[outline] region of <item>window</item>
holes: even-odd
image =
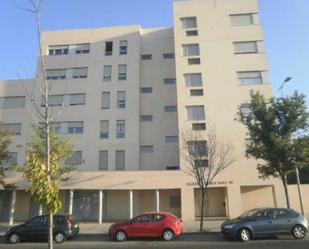
[[[111,56],[113,52],[113,42],[111,41],[107,41],[105,44],[105,56]]]
[[[181,199],[179,195],[175,196],[170,196],[169,199],[169,207],[172,208],[180,208],[181,206]]]
[[[188,61],[188,65],[196,65],[200,64],[200,58],[189,58]]]
[[[165,142],[168,143],[178,143],[178,136],[166,136],[165,138]]]
[[[151,115],[141,115],[140,118],[141,122],[152,122],[153,120],[153,116]]]
[[[72,77],[74,79],[78,79],[87,78],[88,70],[88,68],[87,67],[83,67],[81,68],[73,68]]]
[[[197,22],[196,17],[182,17],[184,18],[180,18],[182,24],[182,28],[185,29],[192,29],[197,28]]]
[[[152,87],[141,87],[141,93],[152,93]]]
[[[17,152],[8,152],[8,157],[5,161],[4,159],[1,164],[4,165],[16,165],[17,163]]]
[[[248,41],[244,42],[235,42],[233,43],[234,47],[234,53],[236,54],[240,54],[255,53],[262,52],[262,41]]]
[[[135,223],[141,223],[150,222],[150,215],[142,215],[135,218]]]
[[[172,85],[176,84],[176,79],[174,78],[165,78],[164,80],[164,84],[168,85]]]
[[[186,106],[187,118],[187,120],[205,120],[205,117],[204,106],[202,105],[198,106]]]
[[[102,92],[102,96],[101,107],[103,109],[109,109],[110,107],[110,92]]]
[[[186,36],[198,36],[198,30],[187,30],[186,32]]]
[[[61,134],[61,123],[59,122],[54,122],[51,124],[51,128],[55,134]]]
[[[179,170],[179,166],[166,166],[166,170]]]
[[[11,97],[0,97],[0,107],[1,109],[12,108],[23,108],[25,104],[25,97],[23,96],[13,96]]]
[[[198,56],[200,55],[199,44],[185,44],[187,45],[182,45],[183,51],[183,56]]]
[[[49,51],[48,55],[67,55],[69,51],[69,46],[67,45],[58,45],[60,46],[56,45],[58,46],[49,46]]]
[[[204,123],[193,123],[192,126],[192,130],[196,131],[199,130],[206,130],[206,124]]]
[[[19,123],[7,123],[3,124],[3,126],[2,131],[3,129],[6,130],[10,130],[10,134],[13,135],[21,135],[21,125],[23,124]]]
[[[175,57],[174,53],[164,53],[163,55],[163,59],[174,59]]]
[[[73,152],[70,158],[65,161],[65,164],[68,165],[78,165],[82,164],[82,151],[76,151],[74,152]]]
[[[46,71],[46,80],[56,80],[65,79],[66,77],[66,71],[68,70],[64,69],[49,69],[47,70]]]
[[[141,153],[152,153],[154,150],[154,146],[150,145],[141,145],[140,147]]]
[[[118,80],[126,80],[127,78],[127,65],[125,64],[121,65],[119,65],[118,68]]]
[[[259,22],[258,18],[258,14],[256,13],[248,13],[246,14],[236,14],[230,15],[231,24],[234,26],[242,26],[258,24]]]
[[[248,117],[252,115],[252,110],[250,106],[250,104],[241,104],[240,107],[240,112],[243,117]]]
[[[103,75],[103,81],[111,81],[112,77],[112,66],[110,65],[106,65],[104,66]]]
[[[115,163],[115,170],[125,170],[125,151],[123,150],[116,150]]]
[[[207,142],[205,141],[189,141],[188,144],[188,148],[190,155],[191,155],[195,157],[207,157],[208,153],[207,148]]]
[[[67,122],[67,130],[68,128],[67,133],[70,134],[82,134],[83,132],[83,122],[77,121],[73,121],[75,122]]]
[[[240,72],[236,73],[238,74],[239,83],[242,84],[261,84],[263,83],[262,76],[262,72],[260,71],[246,71],[244,72]]]
[[[150,215],[152,216],[151,220],[156,222],[157,221],[161,221],[165,219],[165,216],[161,214],[152,214],[154,215]]]
[[[164,109],[165,112],[177,112],[177,106],[165,106]]]
[[[125,120],[117,120],[116,123],[116,138],[124,138],[125,136]]]
[[[141,54],[141,59],[144,60],[151,60],[152,58],[152,54],[143,54],[142,56]]]
[[[190,92],[190,96],[203,96],[203,89],[191,89]]]
[[[99,170],[108,170],[108,151],[99,151]]]
[[[70,102],[69,102],[71,106],[82,105],[86,104],[85,103],[85,94],[71,94],[69,95],[70,97]]]
[[[207,168],[209,166],[209,162],[208,159],[196,159],[198,160],[194,160],[194,164],[195,168]]]
[[[121,40],[119,43],[119,54],[122,55],[126,55],[127,53],[128,45],[128,41],[126,40]]]
[[[75,54],[88,54],[90,50],[90,44],[88,43],[84,44],[79,44],[75,45]]]
[[[63,105],[64,95],[50,95],[48,98],[49,106],[61,106]],[[45,106],[45,96],[42,96],[41,105],[41,106]]]
[[[108,138],[109,136],[109,121],[107,120],[102,120],[100,123],[100,138]]]
[[[120,109],[124,109],[126,106],[126,92],[124,91],[118,91],[117,94],[117,108]]]
[[[202,74],[200,73],[191,73],[189,74],[184,74],[185,84],[185,86],[190,87],[201,87],[202,85]]]

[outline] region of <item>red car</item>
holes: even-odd
[[[149,212],[135,217],[127,221],[119,223],[113,224],[109,229],[109,236],[119,242],[127,240],[128,238],[147,237],[161,237],[167,241],[174,240],[175,236],[179,236],[182,232],[182,224],[180,219],[174,215],[170,213],[166,212]]]

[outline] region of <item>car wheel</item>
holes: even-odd
[[[303,239],[305,237],[306,233],[306,232],[305,228],[301,225],[297,225],[293,228],[292,232],[292,236],[293,234],[294,238],[299,239]]]
[[[115,237],[116,241],[121,242],[125,241],[126,239],[127,241],[127,236],[125,232],[121,230],[120,230],[116,232]]]
[[[172,231],[169,229],[168,229],[164,231],[162,235],[162,236],[165,241],[169,241],[173,240],[175,235],[174,235],[173,231]]]
[[[238,236],[239,234],[239,239],[244,242],[246,242],[250,240],[251,238],[251,233],[249,229],[245,228],[241,228],[239,231]]]
[[[20,236],[18,234],[14,233],[12,233],[9,237],[9,243],[14,244],[21,242],[20,241]]]
[[[57,243],[61,243],[65,241],[66,239],[65,233],[64,235],[62,232],[58,232],[57,234],[56,232],[55,239],[56,244]]]

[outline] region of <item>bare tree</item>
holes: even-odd
[[[184,161],[185,165],[184,171],[188,174],[194,177],[200,189],[201,197],[200,210],[201,214],[200,219],[200,231],[203,231],[204,217],[204,209],[207,191],[208,191],[208,187],[219,173],[233,164],[236,160],[233,154],[233,145],[225,140],[219,139],[216,130],[210,126],[206,132],[189,130],[181,134],[180,158]]]

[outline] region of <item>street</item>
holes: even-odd
[[[135,239],[120,243],[109,240],[106,235],[100,235],[82,234],[74,239],[61,244],[55,244],[54,248],[65,249],[101,249],[126,248],[130,249],[141,248],[166,248],[171,249],[175,248],[180,249],[180,248],[205,249],[223,249],[227,248],[232,249],[281,249],[285,248],[298,249],[309,249],[309,238],[308,234],[305,240],[294,240],[291,236],[286,236],[278,238],[266,238],[254,240],[246,243],[233,240],[225,240],[220,233],[191,233],[189,234],[185,234],[171,242],[167,242],[157,239]],[[0,237],[0,249],[39,249],[47,248],[47,244],[30,242],[14,245],[4,244],[4,237]]]

